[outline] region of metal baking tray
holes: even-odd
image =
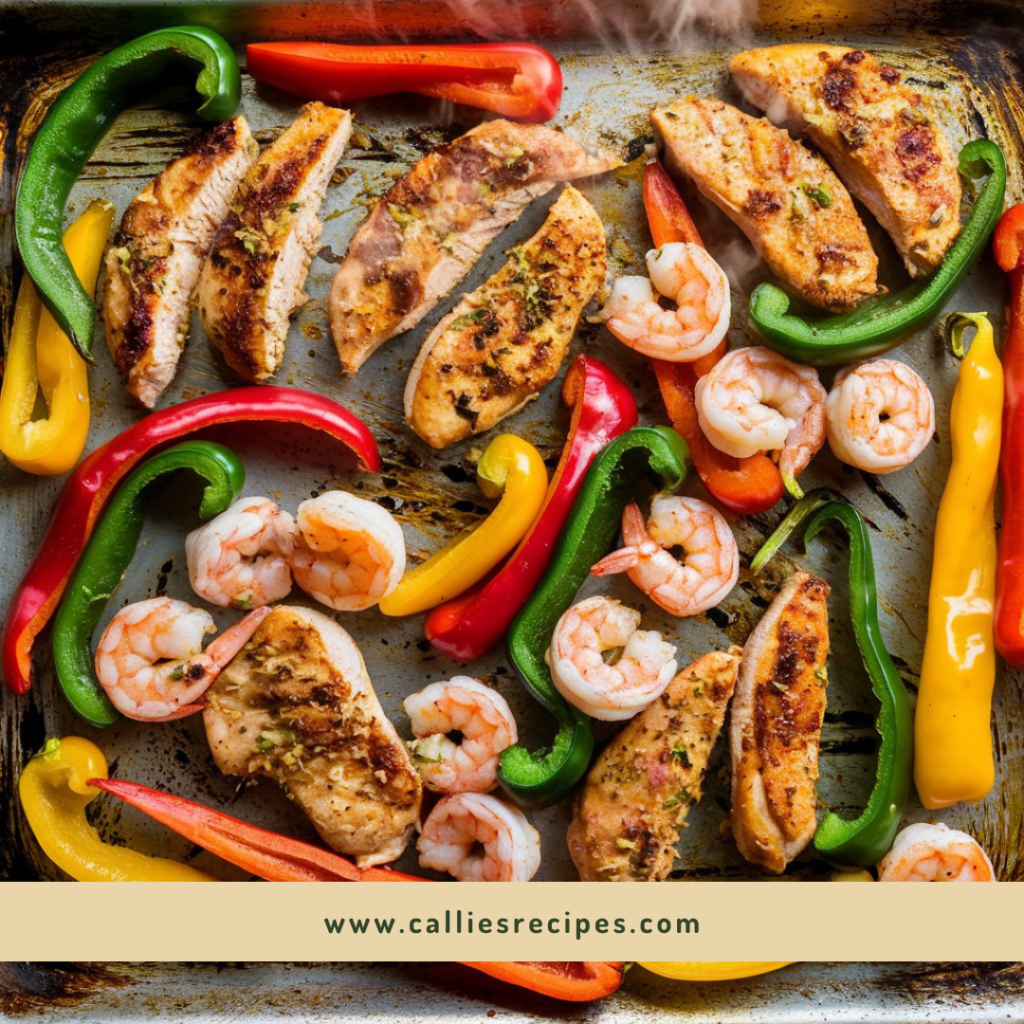
[[[242,1019],[253,1024],[300,1021],[304,1024],[361,1020],[419,1022],[488,1020],[503,1024],[549,1021],[583,1024],[642,1024],[666,1018],[736,1024],[883,1024],[991,1024],[1024,1020],[1021,1003],[1024,963],[805,963],[745,982],[703,984],[672,982],[637,968],[628,971],[623,989],[597,1004],[569,1006],[507,987],[456,964],[175,963],[171,964],[108,963],[98,964],[0,963],[0,1018],[27,1024],[132,1024],[143,1020],[157,1024],[211,1024]]]
[[[11,212],[18,168],[48,102],[92,57],[140,30],[187,20],[208,22],[240,45],[247,39],[280,36],[369,38],[396,25],[407,35],[517,36],[543,39],[563,61],[567,93],[556,123],[588,145],[610,147],[630,160],[620,171],[581,184],[606,221],[612,273],[636,267],[648,245],[639,193],[649,106],[692,92],[734,96],[727,81],[725,59],[739,48],[785,40],[816,39],[863,45],[891,60],[933,102],[956,143],[981,132],[1004,145],[1011,170],[1010,199],[1019,200],[1024,94],[1019,54],[1024,18],[1016,4],[920,3],[894,16],[861,0],[762,5],[760,24],[749,1],[707,3],[708,17],[689,16],[701,6],[598,2],[473,4],[382,0],[356,4],[221,3],[206,5],[29,2],[0,6],[0,134],[4,142],[0,240],[0,322],[7,328],[19,274],[12,248]],[[337,451],[300,432],[227,429],[216,433],[247,460],[249,492],[274,494],[288,507],[331,486],[350,487],[395,511],[414,556],[431,551],[486,510],[474,480],[472,457],[481,438],[437,454],[419,443],[402,423],[401,401],[405,375],[425,333],[455,299],[442,303],[421,327],[379,352],[357,376],[342,380],[327,331],[325,301],[335,267],[374,196],[422,154],[476,122],[474,112],[405,97],[355,106],[357,130],[327,195],[323,238],[307,287],[312,298],[295,319],[278,381],[325,392],[367,420],[382,447],[383,472],[356,475]],[[22,880],[59,878],[23,825],[14,791],[18,769],[48,736],[82,732],[101,743],[117,775],[168,789],[273,828],[312,837],[310,825],[269,780],[246,788],[214,769],[198,717],[155,727],[124,721],[99,733],[74,718],[56,694],[43,642],[37,684],[25,699],[3,698],[0,719],[0,877]],[[836,485],[871,521],[887,644],[913,692],[924,632],[934,513],[949,462],[948,411],[957,366],[926,331],[899,351],[930,381],[937,405],[937,441],[907,470],[879,481],[842,468],[826,450],[816,459],[802,483]],[[844,552],[837,543],[818,542],[803,561],[835,583],[830,607],[833,649],[819,791],[822,807],[853,812],[865,801],[874,769],[874,704],[848,626]],[[985,803],[911,818],[940,818],[979,837],[1004,879],[1024,879],[1023,678],[1006,672],[998,683],[995,712],[997,783]],[[198,128],[187,107],[171,96],[156,106],[128,111],[96,153],[72,195],[72,211],[101,196],[123,207]],[[355,635],[386,710],[403,730],[402,698],[461,669],[423,641],[421,617],[390,621],[373,611],[338,618]],[[176,492],[153,504],[142,545],[114,605],[161,593],[189,599],[182,540],[194,523],[195,495]],[[754,581],[745,570],[733,595],[713,613],[681,622],[645,608],[645,622],[677,642],[681,666],[712,648],[742,643],[791,564],[779,558],[770,577]],[[690,815],[674,879],[761,879],[720,834],[727,817],[728,767],[724,741],[709,768],[704,800]],[[27,565],[62,481],[30,477],[4,466],[0,468],[0,608]],[[114,801],[103,801],[95,821],[108,840],[187,860],[229,878],[231,870]],[[607,359],[636,389],[644,422],[663,416],[647,366],[597,326],[583,324],[572,347]],[[91,448],[138,419],[111,366],[97,328]],[[692,204],[704,236],[735,278],[741,298],[765,273],[735,229],[701,200]],[[468,669],[508,697],[531,746],[549,739],[549,721],[522,691],[501,650]],[[532,440],[553,466],[563,444],[566,422],[554,385],[504,426]],[[180,372],[163,400],[168,404],[228,385],[196,323]],[[569,807],[564,805],[531,815],[544,837],[540,880],[576,878],[563,841]],[[265,142],[292,119],[297,102],[246,81],[242,109]],[[1001,313],[1001,278],[987,256],[954,300],[959,307]],[[504,249],[540,224],[547,204],[541,202],[496,241],[462,287],[474,288],[502,262]],[[777,520],[777,512],[735,524],[747,561]],[[786,879],[823,879],[826,867],[809,857],[792,864]],[[901,274],[888,243],[879,239],[883,280],[898,286]],[[635,605],[640,595],[620,579],[607,586]],[[415,855],[408,853],[397,866],[416,871]],[[734,342],[748,334],[737,316]]]

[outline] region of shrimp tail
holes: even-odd
[[[637,566],[641,559],[640,547],[631,545],[611,553],[592,566],[591,573],[599,577],[623,573]]]
[[[210,643],[204,653],[210,660],[216,669],[211,676],[211,683],[221,669],[225,668],[252,636],[263,621],[273,610],[269,605],[253,610],[226,630]]]

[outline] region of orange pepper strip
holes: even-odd
[[[509,983],[561,1000],[579,1002],[589,1001],[609,995],[620,987],[623,977],[624,962],[461,962],[467,966]]]

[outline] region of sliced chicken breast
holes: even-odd
[[[305,608],[277,605],[208,692],[204,723],[214,759],[223,773],[243,776],[262,775],[276,780],[303,809],[327,844],[337,851],[354,857],[361,867],[390,862],[401,855],[419,820],[423,786],[403,743],[381,709],[360,654],[348,633],[325,615]]]
[[[660,881],[668,876],[675,858],[679,834],[690,807],[700,801],[702,780],[712,750],[721,731],[740,665],[739,649],[705,655],[676,676],[660,698],[638,715],[611,741],[593,765],[585,781],[567,834],[570,853],[583,881]]]
[[[244,117],[238,116],[202,134],[182,156],[170,163],[127,207],[113,246],[106,254],[103,311],[108,348],[118,369],[126,376],[127,391],[147,408],[152,408],[173,378],[188,335],[192,297],[215,232],[224,220],[240,184],[257,159],[258,148]]]
[[[259,382],[274,374],[282,362],[291,315],[307,300],[304,285],[322,228],[318,213],[332,174],[346,147],[351,129],[350,113],[314,101],[303,106],[294,122],[262,154],[243,182],[233,210],[221,226],[201,276],[198,294],[203,329],[233,371],[249,382]]]
[[[943,132],[937,127],[920,93],[902,83],[900,72],[861,50],[811,44],[791,44],[748,51],[734,56],[728,68],[747,100],[767,113],[771,120],[804,134],[821,150],[852,194],[864,203],[891,237],[912,276],[925,276],[935,271],[960,229],[961,185],[957,161]]]
[[[829,646],[826,600],[830,589],[826,582],[805,572],[797,572],[785,584],[745,644],[730,719],[732,774],[731,828],[739,850],[747,860],[778,874],[809,844],[816,830],[816,787],[821,729],[826,705],[826,662]]]
[[[359,228],[334,279],[330,297],[331,330],[343,370],[352,374],[383,343],[414,326],[465,276],[490,242],[537,198],[561,182],[597,174],[621,165],[621,161],[606,153],[591,155],[569,137],[548,127],[492,119],[421,159],[381,197],[367,221]]]
[[[583,194],[568,185],[535,235],[509,252],[509,262],[475,292],[467,295],[428,335],[409,375],[405,393],[405,413],[408,424],[425,442],[437,449],[485,431],[538,395],[541,389],[557,375],[586,304],[601,289],[607,269],[605,237],[601,220]]]
[[[850,195],[824,160],[765,119],[755,119],[718,100],[690,97],[651,112],[650,119],[664,146],[668,167],[691,177],[702,194],[720,208],[745,233],[772,271],[811,304],[830,311],[848,310],[876,292],[877,261],[864,226],[854,208]]]

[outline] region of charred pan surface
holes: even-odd
[[[691,178],[701,193],[723,211],[745,233],[772,271],[813,305],[832,311],[848,310],[876,292],[877,258],[847,190],[822,158],[764,119],[755,119],[718,100],[690,97],[651,112],[651,122],[663,142],[669,167]]]
[[[767,112],[772,120],[803,133],[824,153],[852,194],[865,204],[892,238],[910,273],[920,277],[934,272],[960,229],[961,184],[955,156],[918,90],[905,85],[898,70],[860,49],[810,44],[792,44],[742,52],[733,58],[728,67],[747,100]]]
[[[548,127],[496,120],[486,122],[423,158],[385,192],[353,238],[332,285],[330,300],[331,331],[344,372],[353,373],[386,341],[411,328],[466,275],[489,243],[536,199],[560,182],[597,174],[619,165],[620,161],[607,154],[589,155],[578,142]]]
[[[731,822],[738,848],[746,859],[778,874],[808,845],[816,829],[816,790],[820,737],[826,704],[826,663],[829,646],[826,599],[830,589],[823,580],[801,571],[789,579],[746,643],[730,723],[733,780]]]
[[[708,759],[720,733],[739,670],[739,650],[706,654],[676,676],[659,699],[637,716],[609,743],[588,773],[567,836],[571,855],[583,881],[661,881],[670,874],[680,833],[691,806],[699,802]]]
[[[602,286],[607,268],[604,226],[588,200],[571,185],[566,187],[536,235],[509,251],[510,261],[481,287],[461,301],[428,336],[411,371],[405,393],[406,420],[421,439],[438,449],[485,431],[532,399],[557,375],[585,306]]]

